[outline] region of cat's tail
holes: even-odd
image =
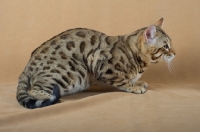
[[[19,83],[17,89],[17,93],[16,97],[18,102],[20,102],[18,103],[26,108],[32,109],[37,108],[39,108],[47,106],[54,104],[59,101],[60,97],[60,91],[58,85],[55,84],[53,87],[53,92],[51,98],[46,100],[38,100],[32,97],[28,94],[28,90],[30,89],[30,83],[29,85],[30,80],[28,76],[27,76],[23,73],[22,73],[19,78]]]

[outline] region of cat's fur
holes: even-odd
[[[150,63],[156,63],[160,60],[171,61],[174,57],[175,53],[172,46],[170,37],[161,29],[163,22],[162,18],[155,24],[138,30],[130,34],[122,36],[108,36],[100,32],[88,29],[79,28],[68,30],[58,35],[47,41],[33,51],[30,60],[19,78],[19,84],[17,90],[17,99],[20,104],[27,108],[35,108],[47,106],[56,103],[61,96],[79,92],[88,88],[97,82],[111,85],[123,91],[140,94],[146,92],[147,83],[142,81],[137,81],[141,76]]]

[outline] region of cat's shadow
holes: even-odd
[[[69,95],[63,96],[60,101],[62,102],[63,100],[63,102],[72,101],[78,100],[92,96],[103,94],[110,92],[124,92],[122,91],[110,86],[93,86],[89,88],[89,89],[82,92]],[[155,90],[157,89],[156,86],[152,86],[148,87],[148,90]]]
[[[89,89],[79,93],[68,95],[62,97],[61,100],[64,101],[73,101],[82,99],[88,97],[97,95],[106,93],[111,92],[113,92],[120,91],[118,90],[113,87],[105,86],[107,87],[101,86],[91,86]]]

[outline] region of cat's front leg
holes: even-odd
[[[120,90],[131,93],[142,94],[146,92],[147,91],[146,89],[148,85],[146,82],[140,81],[136,81],[140,77],[131,79],[132,76],[130,77],[126,75],[122,72],[120,72],[116,70],[111,69],[107,68],[109,69],[104,70],[104,72],[99,74],[99,78],[96,79],[102,82],[113,86]]]
[[[118,89],[122,91],[129,92],[129,93],[142,94],[146,92],[148,90],[146,89],[148,85],[146,82],[141,81],[137,81],[133,83],[134,82],[132,82],[128,79],[122,79],[118,78],[118,79],[115,80],[117,81],[113,81],[113,79],[111,83],[108,79],[107,82],[106,80],[107,84],[110,84]],[[118,81],[118,80],[122,80],[123,81]]]

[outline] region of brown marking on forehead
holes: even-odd
[[[85,49],[86,44],[85,43],[83,40],[80,44],[80,52],[83,53]]]
[[[105,37],[107,38],[105,39],[108,45],[112,44],[118,41],[118,37],[112,36],[107,36],[109,37]]]
[[[69,41],[71,42],[67,42],[66,47],[68,50],[72,50],[70,49],[75,48],[75,45],[73,41]]]
[[[62,51],[59,52],[59,53],[62,59],[67,59],[67,58],[66,54]]]
[[[80,31],[75,34],[78,36],[84,38],[86,35],[81,31]]]
[[[170,42],[171,40],[171,38],[161,29],[157,27],[156,30],[160,32],[162,35],[168,39],[169,39]]]
[[[46,47],[42,49],[41,53],[45,54],[47,51],[48,53],[49,47]]]
[[[164,44],[167,44],[170,49],[171,47],[171,42],[167,37],[166,40],[165,39]]]

